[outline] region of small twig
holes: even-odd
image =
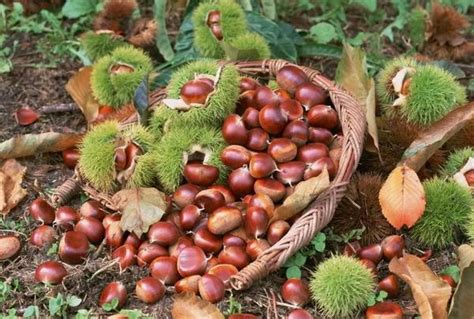
[[[276,301],[276,297],[272,289],[270,291],[272,297],[271,299],[273,308],[274,316],[275,314],[275,319],[278,319],[278,315]]]
[[[77,103],[58,103],[60,104],[55,104],[42,106],[39,110],[41,113],[46,114],[54,113],[71,112],[75,112],[80,110],[76,104]]]
[[[107,264],[103,267],[97,270],[88,280],[89,281],[91,281],[94,277],[103,272],[109,268],[110,268],[116,264],[118,264],[118,259],[114,259],[113,261],[108,264]]]
[[[95,259],[99,256],[105,246],[106,242],[106,239],[104,239],[94,253],[92,258]]]
[[[298,309],[299,307],[294,305],[282,302],[276,301],[276,303],[277,305],[282,306],[293,309]]]

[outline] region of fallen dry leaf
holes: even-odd
[[[82,68],[75,74],[70,78],[65,87],[66,90],[70,95],[79,107],[84,115],[88,123],[93,122],[97,117],[99,113],[99,109],[100,105],[93,97],[92,92],[90,81],[92,70],[92,66],[87,66]]]
[[[474,318],[474,312],[472,303],[474,299],[474,247],[464,244],[457,249],[458,259],[459,259],[458,264],[461,272],[460,281],[459,281],[453,296],[449,313],[449,319],[466,318]]]
[[[286,198],[282,204],[274,210],[273,216],[270,222],[278,220],[286,220],[302,211],[320,194],[329,188],[330,184],[329,175],[325,168],[320,175],[299,183],[296,186],[293,194]]]
[[[367,150],[374,152],[379,152],[379,142],[377,125],[376,120],[376,109],[375,86],[374,80],[369,75],[367,69],[365,52],[359,48],[354,48],[348,44],[344,44],[344,46],[341,59],[337,67],[336,76],[336,82],[353,95],[362,107],[365,114],[368,126],[368,132],[372,139],[372,143],[366,146]]]
[[[112,201],[114,204],[122,214],[120,225],[123,231],[127,231],[134,232],[139,237],[144,233],[146,233],[151,225],[159,221],[165,213],[167,205],[165,194],[159,191],[155,188],[135,188],[133,189],[125,189],[118,192],[112,197]]]
[[[410,287],[422,319],[443,319],[447,318],[447,308],[451,293],[451,287],[444,281],[439,278],[419,257],[410,254],[406,254],[400,258],[393,258],[389,265],[389,270],[407,283]]]
[[[19,125],[26,126],[30,125],[38,120],[40,116],[39,115],[38,113],[29,107],[20,107],[15,113],[15,117],[16,121]]]
[[[412,142],[410,146],[405,151],[398,165],[406,165],[416,171],[418,171],[427,161],[441,146],[458,132],[470,121],[474,118],[474,101],[464,106],[458,108],[452,111],[446,116],[421,133],[419,138]]]
[[[0,159],[16,158],[34,155],[42,153],[53,152],[59,152],[73,147],[80,142],[83,134],[75,133],[66,133],[49,132],[45,133],[20,135],[0,143]]]
[[[416,172],[406,166],[399,166],[392,171],[383,185],[379,194],[379,201],[382,209],[382,213],[392,226],[399,230],[406,224],[410,229],[422,215],[424,211],[426,202],[424,190]]]
[[[13,208],[17,206],[20,201],[25,197],[27,193],[26,189],[22,188],[21,184],[27,168],[23,166],[13,159],[8,159],[10,160],[5,161],[0,169],[0,214],[5,215],[9,213]]]
[[[171,314],[173,319],[200,319],[204,318],[209,319],[224,319],[224,316],[216,306],[198,297],[194,293],[188,292],[177,295],[174,299],[174,302],[171,310]]]

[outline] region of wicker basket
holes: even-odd
[[[344,195],[348,183],[358,164],[361,154],[365,131],[365,117],[361,108],[351,95],[339,87],[332,81],[322,76],[319,72],[307,67],[300,67],[307,75],[311,82],[327,90],[337,112],[341,123],[343,135],[342,153],[337,174],[328,190],[323,193],[307,208],[303,214],[292,226],[288,233],[278,242],[268,249],[253,262],[243,269],[231,279],[231,284],[234,289],[241,290],[249,288],[255,281],[265,277],[269,273],[280,268],[294,253],[309,243],[316,233],[326,226],[331,220],[337,205]],[[53,205],[61,205],[68,201],[81,189],[110,209],[117,210],[111,199],[111,194],[103,194],[84,182],[76,170],[75,175],[58,188],[52,198]],[[274,77],[281,68],[291,63],[283,60],[265,60],[254,62],[239,62],[235,63],[241,74],[251,76]],[[151,105],[155,104],[163,99],[166,95],[166,90],[157,90],[150,95]]]

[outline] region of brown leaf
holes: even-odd
[[[422,215],[424,211],[426,203],[424,189],[415,171],[406,166],[399,166],[392,171],[382,187],[379,194],[379,201],[384,215],[391,225],[398,230],[406,224],[410,229]]]
[[[69,80],[65,87],[66,90],[70,95],[79,107],[84,115],[88,123],[93,122],[97,117],[99,113],[99,109],[100,105],[94,98],[92,92],[90,81],[92,70],[91,66],[81,68],[74,76],[72,76]]]
[[[15,113],[15,117],[16,121],[19,125],[26,126],[30,125],[37,121],[39,118],[39,114],[35,111],[29,107],[20,107]]]
[[[146,233],[151,225],[160,220],[165,213],[167,206],[165,194],[159,191],[155,188],[135,188],[133,189],[125,189],[118,192],[112,197],[112,201],[114,204],[122,214],[120,225],[123,231],[128,231],[133,232],[139,237],[144,233]]]
[[[48,133],[34,134],[30,134],[20,135],[0,143],[0,159],[15,158],[29,156],[49,152],[59,152],[73,147],[80,142],[83,134],[75,133],[68,133],[46,132]]]
[[[472,318],[474,313],[473,312],[472,302],[474,299],[474,247],[466,244],[460,245],[457,250],[458,264],[461,272],[460,279],[453,296],[449,313],[449,319],[466,318]]]
[[[458,265],[460,269],[461,272],[471,264],[474,260],[474,247],[467,244],[463,244],[457,248],[458,261]]]
[[[27,168],[23,166],[13,159],[8,159],[10,160],[5,161],[0,169],[0,214],[5,215],[9,213],[11,209],[15,208],[20,201],[25,197],[27,193],[26,189],[22,188],[21,184]]]
[[[299,183],[296,186],[293,194],[286,198],[281,206],[277,207],[274,212],[271,222],[278,220],[286,220],[302,211],[320,194],[329,188],[330,184],[329,175],[325,168],[320,175]]]
[[[441,146],[464,127],[470,120],[474,119],[474,101],[464,106],[458,108],[452,111],[446,116],[421,133],[419,138],[412,142],[410,146],[405,151],[398,165],[406,165],[416,171],[418,171],[427,161]]]
[[[173,319],[199,319],[203,318],[210,319],[224,319],[224,316],[216,306],[198,297],[194,293],[188,292],[177,295],[174,299],[174,302],[171,310],[171,314]]]
[[[410,287],[422,319],[443,319],[447,318],[447,307],[451,294],[451,287],[432,272],[430,268],[419,258],[413,255],[407,254],[400,258],[393,258],[389,265],[389,270],[407,283]]]
[[[367,69],[365,52],[359,48],[354,48],[348,44],[344,44],[342,56],[337,68],[336,75],[336,82],[352,94],[359,103],[365,113],[368,126],[368,132],[372,139],[372,143],[366,146],[367,150],[374,152],[379,152],[379,142],[376,118],[375,84],[373,79],[369,75]]]

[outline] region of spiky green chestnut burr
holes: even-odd
[[[467,162],[469,158],[474,157],[474,147],[467,147],[465,148],[456,150],[450,154],[446,162],[441,171],[441,174],[446,177],[451,177],[459,171]]]
[[[155,168],[160,182],[166,192],[173,192],[180,184],[183,178],[183,169],[188,160],[199,154],[198,158],[203,159],[203,163],[209,164],[217,167],[220,173],[219,182],[224,182],[227,174],[227,170],[220,160],[220,153],[226,144],[222,136],[219,128],[213,128],[202,126],[189,125],[183,127],[175,126],[168,132],[164,136],[153,151],[156,159],[156,164]]]
[[[219,0],[217,1],[206,1],[200,4],[196,9],[193,15],[194,35],[194,44],[200,54],[205,57],[214,58],[223,58],[225,55],[224,51],[219,43],[211,32],[207,24],[207,19],[209,11],[217,10],[220,11],[220,23],[224,39],[231,39],[247,31],[247,25],[244,10],[233,0]]]
[[[154,114],[150,121],[150,125],[153,131],[160,134],[167,125],[166,123],[186,125],[220,127],[224,119],[230,114],[234,112],[239,95],[239,84],[240,76],[236,68],[232,65],[225,65],[221,71],[215,61],[207,60],[201,60],[189,64],[176,71],[173,75],[168,86],[168,98],[175,99],[179,99],[182,86],[199,74],[218,75],[217,83],[215,83],[215,90],[209,99],[208,104],[204,107],[193,107],[187,111],[180,111],[168,108],[166,105],[162,104],[156,107]]]
[[[469,220],[466,227],[466,233],[471,243],[471,245],[474,245],[474,207],[473,209],[469,215]]]
[[[270,58],[271,54],[270,48],[266,41],[263,37],[256,33],[246,32],[231,39],[230,42],[231,45],[239,50],[238,60],[261,60]]]
[[[405,105],[401,106],[401,115],[410,123],[422,126],[427,126],[439,120],[455,108],[466,102],[466,93],[464,88],[457,82],[452,74],[436,66],[430,65],[424,65],[417,68],[411,79],[407,100]]]
[[[352,317],[367,304],[367,302],[375,287],[374,276],[368,268],[355,258],[343,255],[331,257],[321,263],[313,274],[310,283],[310,290],[314,300],[322,311],[329,317],[338,318]]]
[[[95,61],[104,56],[109,54],[117,48],[121,47],[130,46],[123,38],[116,37],[109,35],[111,34],[103,33],[98,34],[94,32],[87,32],[81,37],[80,41],[85,51],[91,60]]]
[[[425,246],[434,249],[439,249],[444,248],[455,240],[459,232],[465,228],[472,210],[472,206],[474,203],[469,190],[463,187],[454,181],[448,179],[434,178],[423,183],[426,199],[426,204],[425,211],[421,218],[413,227],[410,231],[413,239]]]
[[[428,18],[428,14],[422,7],[417,7],[409,13],[407,26],[408,28],[408,36],[411,41],[412,45],[416,48],[421,48],[425,40],[426,26],[426,22]]]
[[[93,94],[101,104],[108,105],[114,108],[118,108],[132,101],[136,90],[143,80],[152,69],[151,59],[141,50],[130,46],[116,48],[112,53],[101,58],[94,64],[91,79],[91,83]]]

